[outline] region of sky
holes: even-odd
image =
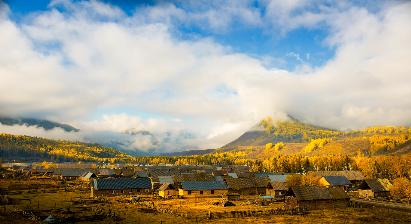
[[[211,0],[163,1],[107,1],[42,0],[28,1],[8,0],[0,3],[0,116],[31,117],[67,123],[81,129],[79,133],[67,133],[57,129],[48,131],[33,127],[0,125],[1,132],[96,142],[110,141],[123,143],[128,150],[142,150],[167,152],[191,149],[202,149],[219,147],[229,142],[267,116],[282,119],[290,115],[308,123],[343,130],[361,128],[376,125],[411,125],[411,1],[330,1],[310,0],[215,1]]]

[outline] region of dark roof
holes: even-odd
[[[229,188],[231,189],[238,190],[248,188],[255,188],[255,185],[252,180],[251,180],[247,178],[226,178],[226,182]]]
[[[332,186],[342,186],[351,185],[351,182],[344,176],[324,176],[323,178]]]
[[[353,181],[364,180],[365,178],[363,174],[359,171],[349,170],[351,171],[309,171],[309,173],[313,173],[320,177],[327,176],[345,176],[348,180]]]
[[[385,192],[390,190],[388,189],[390,184],[388,180],[374,179],[368,179],[366,180],[365,181],[366,185],[374,192]]]
[[[181,182],[181,185],[184,190],[209,190],[226,189],[228,188],[226,184],[224,182],[216,181],[185,181]]]
[[[151,182],[149,178],[141,177],[143,178],[125,178],[105,179],[95,179],[93,183],[94,189],[99,190],[111,190],[132,189],[151,189],[152,187]]]
[[[350,198],[348,196],[342,189],[338,188],[328,188],[316,186],[296,186],[291,188],[295,196],[298,201],[302,201],[323,200],[344,199]]]

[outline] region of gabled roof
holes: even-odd
[[[309,173],[313,173],[320,177],[327,176],[345,176],[348,180],[353,181],[364,180],[365,178],[363,174],[359,171],[349,170],[351,171],[309,171]]]
[[[163,191],[169,189],[175,189],[174,185],[169,183],[165,183],[161,185],[159,189],[159,191]]]
[[[255,185],[252,180],[251,180],[247,178],[227,178],[226,181],[227,184],[230,189],[239,190],[249,188],[255,188]]]
[[[95,179],[93,183],[94,189],[99,190],[112,190],[133,189],[151,189],[152,187],[151,182],[149,178],[141,177],[143,178],[126,178],[104,179]]]
[[[293,186],[295,187],[291,187],[291,189],[295,196],[298,201],[303,201],[322,200],[345,199],[349,198],[348,196],[342,189],[338,188],[328,188],[316,186]]]
[[[385,192],[389,191],[391,184],[388,180],[384,179],[368,179],[366,180],[365,181],[366,185],[374,192]]]
[[[228,188],[226,184],[224,182],[216,181],[185,181],[181,182],[182,189],[187,190],[211,190],[226,189]]]
[[[96,177],[96,175],[95,174],[91,172],[86,172],[88,173],[84,173],[82,177],[88,179],[93,178],[91,177]]]
[[[345,186],[353,184],[344,176],[325,176],[321,178],[325,179],[330,185],[331,186]]]

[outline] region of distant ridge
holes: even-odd
[[[46,130],[50,130],[54,128],[60,128],[67,132],[77,132],[80,130],[70,125],[59,123],[47,120],[38,119],[32,118],[16,118],[4,117],[0,117],[0,123],[4,125],[12,126],[15,125],[19,125],[34,126],[42,128]]]
[[[236,139],[222,147],[226,149],[233,148],[240,146],[253,146],[264,145],[268,143],[286,142],[293,143],[307,142],[309,139],[323,137],[333,137],[338,136],[343,134],[342,132],[335,130],[321,127],[301,122],[297,119],[292,116],[288,115],[286,119],[280,120],[274,120],[270,117],[265,118],[258,123]]]

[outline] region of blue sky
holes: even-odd
[[[74,136],[69,136],[61,131],[51,132],[24,127],[0,127],[1,132],[20,133],[46,137],[93,141],[112,140],[129,131],[149,130],[155,137],[139,136],[121,136],[121,141],[127,139],[129,149],[169,151],[218,147],[234,139],[266,116],[285,120],[288,113],[303,121],[322,126],[344,130],[375,125],[409,125],[411,110],[411,68],[408,61],[411,56],[411,1],[390,1],[266,0],[260,1],[248,0],[226,1],[209,0],[165,1],[107,1],[85,0],[23,1],[9,0],[0,5],[0,50],[8,54],[0,54],[0,115],[42,118],[71,124],[83,130]],[[97,133],[114,133],[110,136]]]
[[[303,64],[307,64],[313,67],[317,67],[322,65],[328,60],[334,56],[335,48],[324,43],[329,31],[326,26],[320,26],[312,28],[300,27],[285,33],[275,27],[268,30],[264,27],[245,24],[240,21],[232,23],[229,28],[222,31],[218,31],[202,27],[201,24],[177,24],[176,36],[181,39],[202,38],[211,38],[217,42],[237,52],[245,53],[251,56],[259,58],[273,58],[265,65],[269,67],[273,66],[289,70],[293,70],[297,67]],[[42,12],[49,10],[50,0],[41,0],[31,1],[25,4],[18,0],[11,0],[6,1],[12,12],[11,17],[17,22],[29,14]],[[142,8],[149,7],[154,7],[158,4],[173,4],[183,9],[196,11],[202,9],[196,9],[190,6],[185,5],[183,1],[129,1],[125,0],[115,1],[107,1],[101,1],[113,5],[119,8],[129,15]],[[257,2],[248,3],[261,13],[266,9]]]

